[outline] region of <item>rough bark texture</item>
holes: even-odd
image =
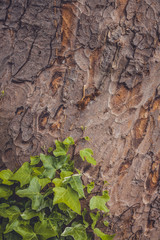
[[[110,184],[109,188],[111,199],[109,204],[111,215],[111,230],[118,233],[115,239],[120,240],[128,239],[155,240],[160,240],[160,185],[158,181],[160,173],[159,167],[160,161],[160,86],[160,0],[39,0],[0,0],[0,85],[5,94],[0,99],[0,114],[1,118],[0,127],[0,164],[12,169],[29,160],[29,156],[39,153],[42,146],[51,146],[56,138],[62,139],[67,136],[71,136],[78,140],[82,135],[81,125],[86,127],[85,135],[89,136],[92,140],[88,145],[94,150],[98,165],[94,171],[91,166],[81,166],[90,178],[107,180]],[[82,146],[84,142],[77,144],[76,151]],[[83,85],[86,92],[83,96]]]

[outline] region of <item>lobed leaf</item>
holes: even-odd
[[[52,181],[48,178],[38,178],[39,183],[41,187],[42,190],[47,184],[51,182]]]
[[[44,211],[38,212],[35,211],[31,209],[26,209],[21,215],[21,217],[25,220],[29,220],[35,217],[39,217],[39,218],[41,222],[44,218],[44,213],[45,215]]]
[[[82,150],[80,150],[80,155],[83,161],[85,161],[85,160],[89,163],[95,165],[96,165],[96,160],[92,157],[93,153],[93,152],[90,148],[86,148]]]
[[[110,235],[103,233],[100,229],[96,228],[95,227],[94,232],[95,234],[103,240],[112,240],[113,239],[115,235]]]
[[[0,185],[0,198],[3,198],[7,200],[13,193],[13,192],[10,188],[10,187],[6,185],[7,186],[3,185]]]
[[[92,220],[93,221],[91,225],[92,229],[94,229],[97,222],[100,217],[100,213],[98,212],[95,214],[91,212],[90,215],[90,216]]]
[[[79,200],[78,194],[73,190],[72,189],[71,187],[67,186],[67,189],[62,187],[57,187],[53,188],[54,195],[53,204],[54,205],[59,203],[63,203],[65,204],[75,212],[79,214],[80,216],[81,214],[81,206]]]
[[[32,177],[31,175],[32,171],[31,167],[30,166],[29,162],[25,162],[19,169],[20,170],[18,170],[14,173],[10,179],[10,180],[19,181],[20,183],[20,187],[22,187],[30,182],[30,181]]]
[[[85,207],[84,210],[82,213],[83,222],[85,226],[86,229],[89,225],[89,224],[85,219],[85,217],[87,213],[87,209]]]
[[[39,183],[39,179],[37,177],[33,177],[28,188],[22,190],[18,190],[16,193],[19,197],[23,197],[21,198],[27,197],[32,200],[32,209],[34,210],[38,210],[41,204],[43,204],[44,200],[44,198],[40,193],[40,191],[41,187]]]
[[[40,154],[40,158],[43,163],[44,168],[45,168],[43,173],[43,177],[47,177],[51,179],[53,179],[54,175],[55,177],[56,171],[56,170],[54,166],[54,157],[49,155]]]
[[[74,144],[74,139],[71,137],[66,138],[63,142],[63,144],[67,145],[71,146],[69,145],[74,145],[75,143]]]
[[[65,179],[63,178],[68,177],[72,175],[74,173],[70,171],[66,171],[62,170],[60,174],[61,179]]]
[[[2,183],[6,185],[11,185],[15,183],[11,181],[9,181],[9,180],[13,174],[11,170],[7,169],[8,170],[2,170],[0,173],[0,179],[2,179]]]
[[[32,166],[33,165],[37,165],[40,161],[40,157],[38,156],[30,156],[30,162],[31,160],[30,165]]]
[[[88,184],[87,185],[87,192],[90,194],[94,188],[95,184],[96,183],[92,182]]]
[[[90,201],[89,205],[91,210],[96,209],[98,209],[105,212],[109,212],[109,210],[106,206],[106,202],[108,202],[110,198],[108,192],[106,191],[104,191],[102,196],[93,196],[90,200]]]
[[[83,189],[83,185],[81,179],[81,175],[77,174],[74,174],[74,175],[67,177],[64,178],[63,183],[66,184],[70,184],[70,185],[72,188],[74,190],[78,193],[79,197],[79,198],[83,198],[85,197]]]
[[[55,141],[56,147],[56,148],[53,152],[54,156],[58,157],[61,156],[65,156],[67,153],[69,149],[69,145],[65,145],[65,144],[57,140]]]
[[[47,219],[40,222],[37,222],[34,227],[34,230],[36,234],[42,236],[44,240],[46,240],[46,239],[59,235],[57,234],[57,230],[56,226],[54,226],[50,220]]]
[[[82,224],[78,224],[78,222],[75,226],[71,227],[66,227],[64,231],[61,235],[62,236],[71,236],[76,240],[88,240],[88,239],[85,228]]]

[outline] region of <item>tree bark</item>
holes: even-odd
[[[160,185],[159,181],[160,171],[160,117],[159,113],[160,105],[160,0],[44,0],[0,0],[0,86],[5,96],[1,93],[0,102],[0,137],[0,160],[1,168],[6,167],[12,169],[29,160],[29,156],[38,154],[42,148],[52,146],[55,139],[63,139],[68,136],[72,136],[76,141],[82,137],[81,125],[86,127],[85,135],[90,137],[92,141],[87,144],[82,141],[77,144],[76,153],[81,146],[90,147],[94,150],[98,165],[94,170],[91,166],[81,166],[86,175],[98,181],[102,179],[108,181],[111,199],[109,203],[111,223],[110,230],[116,233],[115,240],[133,239],[160,240]]]

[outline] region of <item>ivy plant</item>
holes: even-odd
[[[0,171],[0,240],[65,240],[91,240],[95,234],[102,240],[110,240],[114,237],[106,234],[96,227],[97,222],[101,214],[110,212],[109,211],[106,204],[109,199],[108,191],[104,191],[98,196],[92,193],[95,184],[92,182],[86,186],[86,191],[83,191],[85,187],[82,182],[82,175],[74,166],[74,160],[71,160],[70,156],[68,153],[70,146],[75,144],[72,137],[68,137],[62,142],[55,140],[56,149],[49,148],[47,154],[42,153],[38,156],[30,156],[30,162],[26,162],[17,170],[13,172],[9,169]],[[79,151],[82,159],[87,161],[91,164],[95,165],[96,161],[93,157],[93,151],[88,148]],[[83,201],[88,201],[88,208],[83,209]]]

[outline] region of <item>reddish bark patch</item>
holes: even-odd
[[[56,72],[53,76],[50,84],[50,88],[52,89],[53,94],[55,94],[60,86],[61,86],[62,82],[62,73],[60,72]]]
[[[100,93],[98,89],[95,89],[94,93],[92,93],[88,95],[87,95],[79,101],[77,102],[76,106],[77,106],[79,110],[84,110],[90,101],[94,100],[96,97],[100,95]]]
[[[44,130],[47,124],[49,116],[50,115],[49,112],[48,113],[45,109],[40,115],[38,121],[39,129]]]

